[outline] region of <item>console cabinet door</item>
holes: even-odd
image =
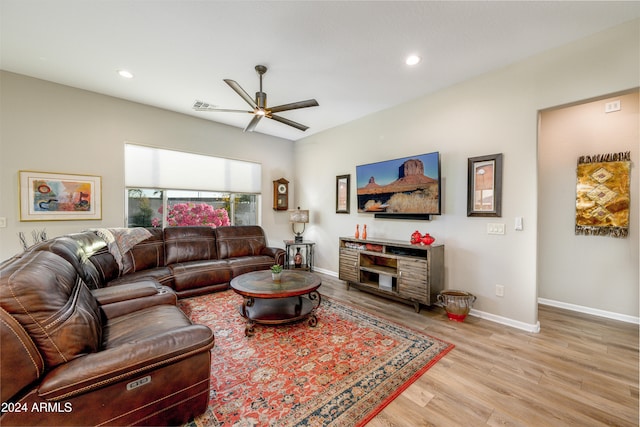
[[[339,269],[339,279],[349,282],[359,282],[359,255],[357,250],[346,248],[340,248]]]
[[[429,305],[428,269],[427,259],[412,259],[403,257],[398,259],[398,292],[401,297],[406,298]]]

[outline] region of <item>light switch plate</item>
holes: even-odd
[[[505,233],[505,224],[503,223],[488,223],[487,226],[487,234],[500,235],[504,235]]]
[[[6,217],[0,217],[0,228],[6,228],[7,224],[6,221]]]
[[[515,217],[515,230],[519,231],[523,230],[523,217]]]

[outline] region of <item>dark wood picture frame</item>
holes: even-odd
[[[341,213],[350,214],[350,175],[340,175],[336,177],[336,213]]]
[[[501,217],[502,191],[502,179],[503,157],[502,153],[497,154],[468,158],[468,182],[467,217]]]

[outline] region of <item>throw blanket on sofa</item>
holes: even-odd
[[[137,244],[147,239],[153,235],[146,228],[100,228],[98,229],[90,229],[107,242],[109,252],[113,255],[118,265],[121,273],[123,270],[123,256]]]

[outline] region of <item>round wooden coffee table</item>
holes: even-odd
[[[248,336],[253,335],[255,323],[272,325],[283,324],[308,319],[309,326],[314,326],[318,323],[315,313],[321,301],[321,297],[317,290],[321,284],[320,276],[306,271],[297,271],[283,270],[280,283],[273,282],[270,270],[262,270],[243,274],[233,279],[230,283],[231,288],[237,293],[243,296],[243,304],[240,308],[240,314],[248,321],[244,332]]]

